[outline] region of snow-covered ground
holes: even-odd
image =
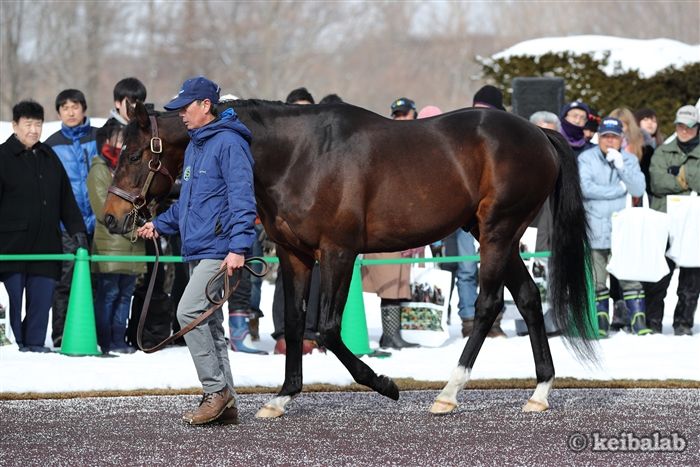
[[[550,52],[554,53],[569,52],[576,54],[591,53],[598,59],[602,58],[604,52],[610,52],[606,73],[614,74],[618,67],[624,71],[638,69],[642,77],[649,77],[669,66],[681,67],[686,64],[700,61],[700,44],[691,45],[674,40],[661,38],[645,40],[596,35],[583,35],[585,36],[552,37],[528,40],[517,44],[494,55],[494,59],[505,58],[512,56],[527,55],[539,56]]]
[[[185,347],[168,348],[150,355],[139,352],[114,358],[86,357],[72,357],[59,354],[20,353],[15,345],[0,347],[0,392],[60,392],[67,391],[200,388],[189,353]],[[626,379],[677,379],[700,380],[700,325],[696,324],[693,337],[673,336],[671,327],[677,281],[677,272],[667,296],[663,335],[634,336],[620,333],[600,342],[600,367],[592,368],[579,363],[564,346],[561,337],[549,338],[557,376],[597,380]],[[395,351],[390,358],[362,357],[377,373],[397,378],[410,378],[427,381],[445,381],[456,364],[466,341],[461,336],[461,325],[454,315],[450,329],[450,339],[438,348],[423,348]],[[476,362],[472,375],[474,379],[534,378],[534,365],[528,337],[515,336],[514,312],[510,309],[502,322],[508,338],[487,339]],[[261,356],[229,352],[235,383],[239,386],[260,386],[274,388],[281,386],[284,375],[284,357],[279,355]],[[347,385],[353,382],[351,376],[334,355],[315,352],[303,358],[305,382]],[[273,348],[271,308],[274,286],[264,281],[261,307],[266,315],[260,321],[261,340],[253,345],[270,352]],[[376,349],[381,332],[379,301],[375,294],[363,294],[371,349]],[[4,290],[0,288],[0,302],[7,303]],[[46,341],[50,345],[50,330]]]

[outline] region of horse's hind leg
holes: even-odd
[[[505,240],[506,236],[499,238],[488,238],[482,228],[480,241],[481,249],[480,290],[476,303],[475,323],[459,361],[458,365],[453,371],[447,383],[430,408],[430,412],[434,414],[447,414],[457,407],[457,394],[468,382],[472,367],[488,333],[503,305],[503,283],[509,252],[515,248],[511,240]]]
[[[348,349],[341,339],[341,327],[342,317],[352,276],[355,258],[355,254],[347,251],[338,249],[339,250],[323,250],[320,262],[320,308],[319,331],[322,344],[328,349],[332,351],[348,370],[357,383],[367,386],[381,394],[396,400],[399,398],[398,386],[387,376],[379,376]]]
[[[537,387],[532,396],[523,407],[523,411],[530,412],[541,412],[549,409],[548,398],[554,379],[554,368],[546,334],[540,297],[537,287],[518,254],[514,253],[511,257],[508,266],[505,280],[505,284],[511,292],[515,302],[527,325],[534,357],[537,381]]]
[[[302,346],[306,312],[305,305],[309,291],[311,268],[313,264],[313,259],[296,256],[282,248],[278,247],[285,299],[285,309],[284,314],[286,349],[285,372],[285,380],[278,394],[264,405],[255,415],[259,418],[275,418],[283,415],[287,404],[302,390]]]

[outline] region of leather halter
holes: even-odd
[[[150,144],[151,158],[148,163],[149,173],[143,186],[137,195],[115,186],[110,186],[107,191],[131,203],[133,207],[132,212],[134,216],[138,215],[146,219],[150,219],[150,213],[146,207],[146,197],[156,173],[159,173],[167,178],[171,188],[174,183],[174,179],[167,169],[162,163],[160,159],[162,152],[162,141],[158,134],[158,127],[155,115],[149,115],[149,119],[151,124],[151,134]],[[145,146],[139,150],[144,151],[148,146]]]

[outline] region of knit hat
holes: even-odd
[[[587,113],[587,119],[592,113],[589,107],[584,103],[579,101],[575,101],[567,104],[562,107],[559,117],[560,117],[560,120],[564,121],[566,116],[570,110],[575,108],[583,110]]]
[[[439,115],[443,112],[436,106],[429,105],[420,110],[417,117],[419,119],[423,118],[427,118]]]
[[[475,93],[473,100],[473,106],[475,107],[480,104],[487,107],[505,111],[506,110],[503,104],[503,96],[500,90],[491,85],[485,85]]]

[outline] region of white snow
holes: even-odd
[[[184,389],[201,387],[186,346],[170,348],[148,355],[141,352],[110,358],[65,356],[58,353],[46,354],[20,353],[15,345],[0,347],[0,392],[47,392],[145,389]],[[561,337],[549,338],[557,376],[593,380],[632,379],[677,379],[700,380],[700,325],[696,324],[693,337],[673,337],[671,326],[677,282],[677,271],[666,299],[665,327],[663,335],[634,336],[620,333],[600,342],[601,367],[593,368],[579,363],[564,346]],[[441,347],[412,349],[396,351],[388,358],[361,357],[375,372],[397,378],[410,378],[427,381],[446,381],[456,365],[466,340],[461,338],[461,326],[455,310],[450,328],[450,339]],[[508,338],[487,339],[481,350],[471,375],[472,379],[532,378],[534,387],[534,366],[529,338],[515,336],[513,314],[509,311],[502,322]],[[276,389],[281,386],[284,376],[284,357],[280,355],[256,356],[229,351],[236,386],[261,386]],[[332,353],[323,354],[316,352],[303,358],[305,383],[352,384],[352,377]],[[274,286],[264,281],[261,307],[266,315],[260,321],[261,340],[251,345],[271,352],[273,348],[271,307]],[[381,328],[378,297],[364,293],[364,300],[371,349],[377,349]],[[0,287],[0,302],[7,303],[4,289]],[[47,344],[50,344],[50,330],[47,334]]]
[[[519,43],[492,56],[496,59],[524,55],[540,56],[550,52],[554,53],[571,52],[575,54],[592,53],[596,59],[601,59],[606,51],[610,52],[608,64],[605,70],[607,74],[614,75],[618,67],[624,70],[638,69],[642,77],[650,77],[668,66],[673,65],[678,68],[686,64],[700,61],[700,44],[691,45],[674,40],[662,38],[646,40],[594,35],[583,35],[566,37],[551,37],[529,40]]]

